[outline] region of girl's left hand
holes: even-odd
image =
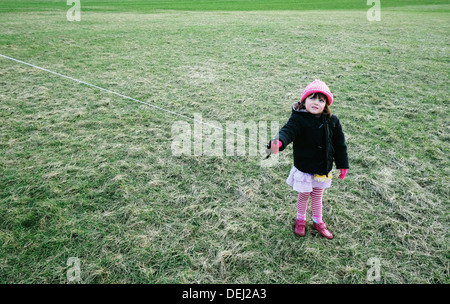
[[[344,179],[347,173],[348,169],[340,169],[340,172],[339,179]]]

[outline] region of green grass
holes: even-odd
[[[150,12],[156,10],[176,10],[199,11],[249,11],[272,10],[339,10],[363,10],[373,5],[367,6],[366,1],[354,0],[342,0],[338,1],[322,0],[318,1],[304,0],[281,0],[277,1],[269,0],[189,0],[139,0],[100,0],[94,1],[84,0],[80,2],[84,11],[94,11],[103,12],[107,11],[124,12]],[[25,11],[62,10],[67,10],[67,6],[65,1],[55,0],[39,1],[19,0],[2,0],[0,7],[0,12]],[[403,7],[422,5],[444,5],[448,4],[448,0],[383,0],[381,3],[382,8]]]
[[[148,11],[144,5],[136,11],[119,5],[104,13],[98,0],[96,10],[82,10],[82,22],[67,22],[64,8],[28,6],[2,1],[0,53],[44,67],[189,116],[202,112],[204,120],[231,121],[288,121],[291,105],[298,99],[305,85],[317,77],[327,82],[336,97],[331,110],[340,117],[346,135],[351,167],[345,181],[335,179],[324,197],[324,218],[336,238],[329,242],[308,228],[306,238],[294,236],[296,194],[284,183],[292,163],[292,146],[280,154],[279,163],[271,168],[260,167],[261,157],[173,157],[171,127],[180,118],[0,57],[0,283],[66,283],[67,259],[74,256],[81,260],[81,279],[86,283],[367,283],[368,259],[381,259],[381,279],[377,283],[449,283],[448,235],[449,169],[448,101],[449,41],[448,4],[414,6],[419,0],[402,7],[382,8],[381,22],[367,22],[365,10],[295,11],[271,11]],[[202,9],[210,10],[209,1],[198,2]],[[184,9],[179,2],[168,8]]]

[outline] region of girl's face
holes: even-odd
[[[313,114],[322,114],[323,111],[325,107],[325,105],[327,101],[326,97],[322,94],[316,94],[318,93],[308,96],[304,101],[306,110],[310,113]]]

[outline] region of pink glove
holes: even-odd
[[[340,172],[339,179],[344,179],[347,173],[348,169],[340,169]]]
[[[279,152],[279,148],[282,146],[282,142],[278,140],[275,140],[271,142],[271,151],[273,154],[277,154]]]

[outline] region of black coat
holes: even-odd
[[[291,116],[289,120],[278,133],[278,137],[282,143],[280,151],[284,150],[289,143],[293,142],[293,148],[294,166],[299,170],[305,173],[324,175],[328,174],[332,170],[334,160],[337,169],[349,168],[347,149],[345,138],[339,119],[334,114],[330,119],[324,115],[317,117],[313,114],[295,109],[293,108]]]

